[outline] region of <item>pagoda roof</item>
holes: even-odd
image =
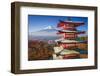
[[[63,47],[61,46],[59,47],[54,47],[54,52],[57,53],[61,52],[63,49]]]
[[[77,31],[65,30],[58,30],[58,32],[65,33],[76,33]]]
[[[80,41],[73,40],[63,39],[59,39],[55,40],[56,42],[67,43],[79,43]]]
[[[81,26],[79,25],[84,25],[85,23],[81,21],[82,22],[76,21],[78,22],[74,21],[64,21],[60,20],[60,22],[57,27],[61,27],[65,24],[74,24],[74,27]],[[62,24],[61,25],[61,23],[62,23]]]
[[[57,34],[69,33],[71,33],[82,34],[86,32],[84,31],[76,31],[64,30],[58,30],[58,33]]]
[[[71,50],[65,49],[61,51],[60,55],[72,54],[78,54],[80,53],[74,50]]]

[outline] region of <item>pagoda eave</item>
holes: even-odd
[[[80,34],[84,34],[86,32],[84,31],[78,31],[80,32],[74,31],[61,31],[59,30],[57,34],[69,33],[73,33]]]
[[[76,33],[78,31],[74,31],[66,30],[58,30],[58,33]]]
[[[66,44],[71,44],[69,43],[73,44],[76,43],[74,44],[79,43],[86,43],[88,41],[82,41],[70,40],[59,39],[54,41],[65,44],[68,43]]]
[[[77,52],[74,50],[64,50],[59,54],[62,55],[67,55],[67,56],[75,54],[79,54],[79,52]]]
[[[61,44],[76,44],[81,42],[61,42]]]
[[[61,27],[65,25],[63,24],[70,24],[70,27],[72,24],[72,26],[76,27],[86,24],[83,22],[79,22],[67,21],[60,21],[60,22],[57,27]],[[73,24],[74,24],[75,25],[73,25]]]
[[[84,42],[82,41],[72,42],[68,42],[58,41],[56,42],[60,42],[62,44],[74,44],[83,43],[87,43],[85,40]]]
[[[57,41],[55,42],[67,43],[78,43],[80,41],[73,40],[69,40],[59,39],[54,41]]]

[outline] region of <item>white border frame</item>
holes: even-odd
[[[21,7],[20,10],[20,41],[21,39],[20,44],[20,69],[22,70],[33,69],[37,69],[52,68],[68,67],[73,67],[78,66],[76,67],[85,66],[93,66],[95,65],[94,58],[94,12],[93,10],[89,10],[88,12],[88,10],[72,9],[65,9],[49,8],[33,7]],[[28,61],[28,19],[27,21],[28,17],[28,14],[39,15],[47,15],[62,16],[71,16],[84,17],[88,17],[88,58],[86,59],[76,59],[60,60],[50,60],[34,61]]]

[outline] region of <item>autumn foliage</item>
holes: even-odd
[[[35,40],[31,41],[29,41],[28,44],[28,60],[48,60],[48,59],[52,58],[53,50],[53,46],[50,45],[46,42]]]

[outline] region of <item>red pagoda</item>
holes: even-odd
[[[59,21],[58,25],[56,26],[61,29],[59,30],[58,30],[57,34],[62,36],[63,37],[54,41],[56,42],[58,46],[53,48],[55,49],[54,50],[55,54],[53,56],[54,59],[68,59],[79,58],[80,57],[80,53],[75,50],[75,48],[79,47],[78,46],[78,42],[79,43],[83,41],[77,41],[76,38],[77,38],[79,34],[83,34],[86,32],[84,31],[78,31],[76,27],[83,25],[84,25],[84,22],[77,22],[73,21],[69,20],[71,21],[67,20],[69,21]]]

